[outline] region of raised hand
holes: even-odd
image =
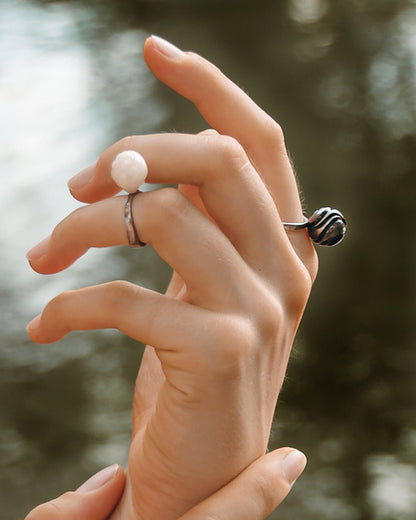
[[[134,220],[141,240],[150,244],[175,270],[166,296],[120,281],[65,293],[52,300],[28,328],[31,338],[40,343],[56,341],[71,330],[114,327],[151,346],[146,349],[136,384],[133,414],[133,433],[125,493],[114,518],[174,519],[227,483],[266,450],[276,400],[282,384],[293,340],[317,270],[316,256],[306,231],[285,232],[281,222],[303,220],[299,195],[280,127],[215,67],[195,54],[185,53],[153,36],[144,45],[145,60],[157,77],[194,102],[214,130],[196,136],[175,134],[126,137],[106,150],[95,165],[88,168],[70,182],[71,191],[78,200],[91,203],[70,215],[56,227],[52,235],[28,254],[33,269],[44,274],[63,270],[90,247],[106,247],[127,243],[123,219],[124,197],[113,197],[119,190],[111,178],[111,163],[121,150],[137,150],[145,159],[149,169],[147,183],[180,184],[180,191],[168,188],[136,195],[133,207]]]

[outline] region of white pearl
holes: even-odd
[[[130,150],[121,152],[117,155],[112,164],[111,175],[115,183],[121,188],[130,193],[136,192],[140,185],[144,183],[148,173],[147,165],[142,155],[135,151]]]

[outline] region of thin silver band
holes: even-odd
[[[309,223],[309,219],[305,216],[303,216],[304,220],[302,223],[296,223],[286,222],[282,222],[282,224],[286,230],[298,230],[302,229],[307,228]]]
[[[124,219],[127,236],[129,247],[143,247],[147,244],[141,241],[138,235],[136,230],[132,213],[132,203],[135,196],[141,192],[139,190],[134,193],[130,193],[127,198],[125,205],[124,214]]]

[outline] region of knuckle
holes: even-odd
[[[180,205],[184,201],[181,195],[176,188],[167,187],[160,189],[152,193],[158,198],[158,205],[162,210],[169,211],[173,208],[175,208]]]
[[[110,169],[111,169],[111,164],[116,155],[120,152],[124,150],[134,150],[136,145],[137,136],[131,135],[122,138],[118,141],[105,150],[98,159],[96,166],[96,170],[100,176]]]
[[[134,286],[132,283],[125,280],[112,280],[114,281],[107,282],[104,286],[110,293],[117,294],[125,294],[127,290],[128,292]]]
[[[117,144],[119,145],[120,149],[127,150],[131,149],[132,147],[132,145],[136,138],[136,136],[132,135],[128,135],[130,136],[126,136],[119,140]]]
[[[208,103],[213,89],[221,89],[223,86],[226,79],[221,70],[215,65],[196,53],[188,50],[187,55],[187,63],[184,64],[184,70],[193,76],[197,74],[203,77],[202,87],[194,90],[192,93],[192,100],[198,107],[203,109],[206,102]]]
[[[253,483],[253,496],[258,497],[258,506],[262,513],[262,518],[270,514],[277,506],[279,502],[279,495],[275,490],[285,491],[285,495],[288,492],[289,488],[288,484],[283,481],[275,471],[265,471],[261,474],[259,474]]]
[[[107,297],[103,300],[104,304],[111,308],[110,310],[120,309],[120,307],[125,305],[126,298],[128,298],[132,293],[136,291],[137,287],[130,282],[123,280],[114,280],[103,285]]]
[[[247,359],[252,357],[257,347],[256,344],[255,334],[251,322],[247,318],[241,317],[224,317],[223,326],[216,329],[217,335],[211,335],[209,349],[204,350],[209,353],[209,357],[206,369],[212,372],[215,376],[231,380],[239,378],[244,372]]]
[[[67,290],[54,297],[46,306],[42,314],[42,321],[44,320],[45,325],[52,335],[52,328],[54,331],[59,330],[63,331],[67,333],[76,328],[78,313],[73,311],[75,303],[75,308],[77,308],[77,300],[80,296],[79,290]]]
[[[246,152],[242,146],[235,138],[227,136],[221,136],[216,139],[216,153],[219,158],[223,170],[227,170],[227,174],[232,173],[236,173],[238,174],[242,172],[244,168],[249,162]]]
[[[162,225],[164,227],[168,224],[185,210],[186,204],[185,198],[175,188],[167,187],[148,193],[147,202],[145,210],[145,218],[147,230],[150,234],[149,240],[144,235],[144,240],[151,242],[152,235],[159,230]]]
[[[260,305],[256,306],[255,316],[256,320],[257,333],[260,338],[260,343],[264,344],[270,341],[271,338],[274,341],[284,327],[282,326],[284,319],[284,311],[283,306],[279,299],[276,298],[269,294],[265,294],[259,299]]]
[[[308,256],[308,257],[304,259],[304,264],[308,272],[310,277],[310,281],[311,285],[313,284],[317,276],[318,271],[319,267],[319,261],[318,256],[314,247],[311,244],[311,252]]]
[[[65,312],[66,305],[69,299],[74,295],[75,291],[68,290],[59,294],[52,299],[48,304],[45,309],[44,314],[47,313],[52,314],[57,317],[61,317]]]
[[[51,237],[51,242],[57,244],[62,243],[70,239],[76,238],[80,229],[82,229],[85,224],[85,207],[81,207],[76,209],[69,214],[59,223],[55,227],[52,232]]]
[[[297,258],[296,263],[292,270],[291,282],[285,294],[285,307],[289,316],[300,317],[302,314],[310,294],[312,286],[312,278],[310,272],[301,261]]]
[[[262,141],[264,145],[270,148],[283,147],[285,146],[285,142],[284,133],[282,127],[274,120],[270,117],[268,115],[263,124],[263,130]]]

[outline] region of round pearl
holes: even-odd
[[[144,183],[148,173],[147,165],[142,155],[137,152],[130,150],[121,152],[117,155],[112,164],[111,175],[115,183],[121,188],[130,193],[136,192],[140,185]]]

